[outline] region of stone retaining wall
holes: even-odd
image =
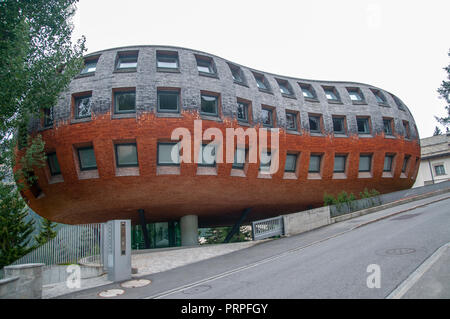
[[[287,215],[283,215],[284,229],[287,236],[298,234],[317,228],[330,224],[330,206],[324,207]]]
[[[44,264],[20,264],[22,265],[4,266],[5,278],[6,279],[0,280],[0,299],[42,299],[43,268]]]

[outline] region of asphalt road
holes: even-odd
[[[239,298],[384,298],[407,278],[414,270],[440,247],[450,241],[450,199],[442,200],[354,229],[355,225],[401,209],[414,207],[444,197],[448,195],[430,198],[402,205],[398,207],[328,226],[300,235],[267,242],[244,250],[146,277],[152,280],[152,284],[146,287],[129,290],[118,298],[206,298],[210,299]],[[118,288],[118,283],[65,296],[62,298],[95,298],[98,292],[105,289]],[[378,265],[380,272],[380,288],[368,288],[367,279],[372,273],[367,272],[368,265]]]
[[[400,215],[362,227],[337,237],[292,253],[277,259],[198,286],[164,296],[166,298],[329,298],[384,298],[426,259],[432,253],[443,244],[450,241],[450,199]],[[380,288],[369,289],[366,282],[369,275],[366,268],[372,264],[380,265]]]

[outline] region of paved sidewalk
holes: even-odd
[[[195,247],[165,250],[163,251],[157,250],[145,253],[136,253],[132,255],[132,267],[138,269],[138,273],[134,277],[157,273],[200,261],[229,253],[250,247],[260,242],[249,241],[249,242],[232,243],[228,244],[207,245]]]
[[[137,273],[131,276],[136,278],[165,271],[193,263],[230,253],[253,246],[262,242],[250,241],[246,242],[211,245],[205,245],[194,247],[182,247],[171,249],[157,249],[143,252],[137,251],[132,254],[132,267],[137,269]],[[81,288],[68,288],[65,282],[47,285],[43,286],[43,299],[53,298],[59,296],[105,285],[112,284],[107,278],[107,274],[103,276],[81,280]]]
[[[77,292],[88,289],[98,287],[105,285],[111,284],[114,282],[108,281],[106,273],[105,275],[98,277],[86,279],[81,279],[81,288],[68,288],[65,282],[58,283],[54,284],[44,285],[42,291],[42,299],[48,299],[57,297],[65,294]]]
[[[439,249],[418,268],[400,287],[397,297],[404,299],[450,299],[450,242]]]

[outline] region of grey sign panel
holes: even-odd
[[[108,275],[108,279],[115,282],[131,279],[131,220],[113,220],[107,222],[105,226],[104,243],[104,248],[106,260],[106,266]]]

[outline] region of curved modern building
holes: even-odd
[[[184,216],[196,215],[200,226],[230,225],[236,222],[244,209],[251,208],[248,219],[255,220],[323,205],[323,193],[337,194],[343,190],[357,194],[366,187],[384,193],[410,188],[414,183],[419,165],[420,149],[417,127],[408,108],[393,94],[368,84],[299,79],[255,70],[207,53],[183,48],[163,46],[137,46],[109,49],[85,56],[85,68],[73,81],[54,107],[44,111],[42,119],[33,123],[33,132],[42,134],[48,158],[47,166],[35,171],[39,182],[23,194],[31,208],[39,214],[53,221],[71,224],[101,222],[113,219],[132,219],[135,223],[139,221],[138,211],[144,211],[148,222],[175,222]],[[281,169],[269,176],[261,174],[262,163],[249,163],[245,145],[240,146],[245,162],[225,163],[176,163],[170,155],[176,142],[170,138],[175,128],[186,128],[194,135],[194,120],[202,120],[202,129],[219,128],[225,137],[226,128],[266,128],[270,136],[273,128],[280,128],[278,155]]]

